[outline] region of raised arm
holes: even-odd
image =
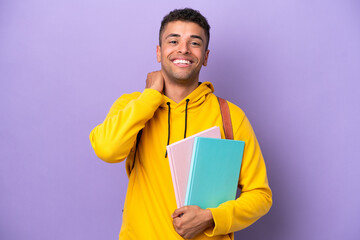
[[[161,72],[157,71],[148,74],[145,90],[141,93],[138,92],[121,96],[112,106],[104,122],[94,128],[90,134],[90,141],[97,156],[101,159],[107,162],[119,162],[124,160],[128,155],[135,143],[137,134],[145,125],[148,120],[152,118],[155,112],[161,104],[163,100],[162,94],[163,78]]]

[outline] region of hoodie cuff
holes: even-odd
[[[209,237],[212,237],[217,235],[221,235],[228,234],[228,229],[230,229],[230,224],[229,219],[224,216],[224,209],[223,209],[220,207],[216,208],[209,208],[209,209],[212,213],[213,219],[215,224],[214,228],[210,228],[204,231],[204,234]]]

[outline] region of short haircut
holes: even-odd
[[[207,42],[206,41],[206,46],[205,50],[209,49],[208,48],[210,37],[210,25],[209,25],[207,20],[199,11],[189,8],[186,8],[182,9],[176,9],[172,11],[162,19],[160,30],[159,33],[159,44],[161,47],[161,37],[164,30],[166,26],[169,22],[178,21],[192,22],[198,24],[204,30]]]

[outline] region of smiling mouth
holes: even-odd
[[[172,61],[174,64],[185,65],[191,65],[192,63],[192,61],[180,59],[176,59]]]

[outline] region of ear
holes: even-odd
[[[203,66],[207,66],[207,63],[210,50],[208,50],[210,49],[206,50],[204,59]]]
[[[160,63],[161,61],[161,48],[158,44],[157,46],[156,51],[157,58],[157,62]]]

